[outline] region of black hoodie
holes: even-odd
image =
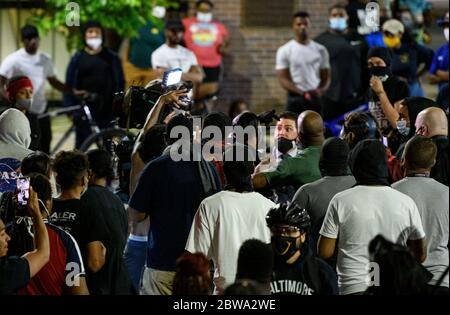
[[[384,145],[380,141],[372,139],[367,139],[362,141],[361,141],[350,151],[349,158],[349,165],[353,175],[356,179],[357,185],[378,185],[389,186],[389,173],[386,153]]]

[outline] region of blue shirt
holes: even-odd
[[[130,200],[129,206],[137,211],[147,213],[150,218],[150,228],[148,236],[147,259],[147,267],[165,271],[175,271],[176,259],[183,254],[194,216],[201,202],[205,196],[197,162],[182,161],[178,162],[173,161],[169,155],[164,155],[150,162],[144,169],[141,175],[135,191]],[[210,165],[218,188],[220,183],[214,167]]]
[[[436,52],[432,61],[432,63],[429,70],[430,74],[435,74],[438,70],[445,71],[449,72],[449,48],[448,43],[445,43],[444,45],[439,48]],[[440,81],[439,86],[440,87],[447,82],[441,82]]]
[[[379,32],[376,32],[365,35],[365,39],[369,47],[369,48],[376,47],[386,47],[383,37],[383,33],[378,31]]]

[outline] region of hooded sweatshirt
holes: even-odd
[[[358,185],[376,185],[389,186],[389,182],[388,180],[389,176],[386,152],[384,146],[380,141],[373,139],[368,139],[359,142],[349,154],[349,165]]]
[[[29,122],[26,116],[20,111],[16,109],[8,109],[0,115],[0,159],[5,158],[13,158],[22,161],[23,158],[33,152],[29,148],[31,141],[31,131]]]

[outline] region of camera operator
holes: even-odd
[[[160,122],[165,123],[185,105],[181,98],[187,95],[187,89],[180,90],[172,90],[160,96],[154,106],[150,111],[143,126],[136,139],[131,156],[131,168],[129,182],[129,187],[130,195],[132,195],[136,187],[140,175],[146,164],[150,162],[161,155],[167,144],[164,135],[166,130],[166,126]],[[124,255],[125,262],[135,288],[139,290],[139,286],[146,260],[147,242],[147,237],[150,225],[149,219],[147,218],[141,222],[135,222],[130,220],[129,224],[130,234],[127,243]],[[174,106],[178,111],[173,111]],[[147,145],[151,143],[151,148]]]
[[[157,123],[163,121],[165,117],[162,117],[165,111],[176,108],[175,112],[178,112],[178,110],[184,111],[185,106],[185,102],[181,98],[187,96],[187,89],[179,89],[177,90],[172,90],[160,96],[154,106],[150,111],[147,116],[146,120],[143,127],[139,133],[133,149],[132,156],[132,165],[134,160],[133,158],[138,152],[139,147],[141,146],[144,139],[145,133],[153,126]],[[143,163],[141,166],[143,167]]]
[[[172,284],[176,268],[176,260],[183,252],[195,212],[203,199],[220,190],[220,182],[213,165],[204,161],[192,161],[191,156],[180,161],[173,160],[171,155],[172,149],[181,149],[184,157],[187,150],[191,151],[192,147],[185,147],[184,143],[192,145],[193,141],[193,127],[192,120],[185,116],[177,114],[168,123],[166,131],[166,139],[170,145],[163,153],[161,157],[149,163],[143,170],[129,203],[129,218],[132,223],[139,223],[145,221],[148,216],[151,224],[148,235],[147,264],[143,277],[141,294],[160,294],[167,295],[172,293]],[[171,133],[176,128],[188,129],[189,135],[188,139],[170,137]],[[154,114],[166,104],[160,99],[159,104],[154,107],[150,113],[146,125],[155,120]],[[177,99],[172,92],[162,98]],[[180,142],[184,142],[179,148]]]

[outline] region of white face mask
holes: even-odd
[[[166,8],[161,6],[155,6],[152,10],[152,15],[157,18],[159,19],[163,19],[165,16],[166,12]]]
[[[197,15],[197,20],[201,22],[207,23],[211,21],[213,17],[212,13],[206,13],[198,12]]]
[[[94,50],[96,50],[101,47],[102,43],[102,38],[89,38],[91,39],[87,39],[86,42],[89,47]]]
[[[449,41],[449,29],[450,28],[446,27],[443,32],[444,32],[444,36],[447,42]]]

